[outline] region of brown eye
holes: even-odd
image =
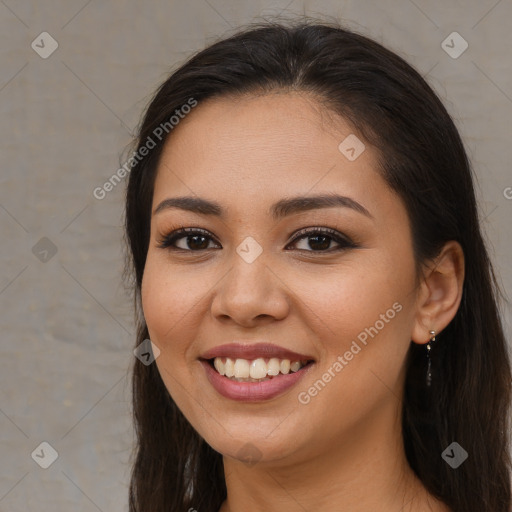
[[[337,231],[330,228],[316,228],[312,229],[305,229],[300,231],[298,236],[291,243],[296,244],[298,240],[309,239],[306,245],[312,249],[300,248],[298,249],[310,252],[331,252],[358,247],[355,243],[347,237]],[[329,247],[333,241],[338,244],[339,247],[333,249]]]
[[[174,231],[163,237],[159,243],[158,247],[184,251],[195,252],[208,249],[209,241],[214,241],[207,231],[196,228],[182,228]],[[183,239],[182,247],[175,246],[176,242]]]

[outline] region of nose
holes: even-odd
[[[289,304],[284,276],[280,275],[271,268],[267,259],[262,252],[254,261],[249,263],[235,253],[233,259],[233,263],[230,269],[218,283],[214,295],[211,306],[212,315],[217,319],[225,323],[231,321],[243,327],[251,327],[264,323],[270,323],[276,320],[281,320],[287,316],[289,309]]]

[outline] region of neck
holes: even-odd
[[[379,418],[366,419],[365,424],[354,425],[350,432],[341,440],[328,446],[323,451],[311,448],[311,453],[299,453],[285,464],[281,461],[261,461],[251,467],[235,459],[224,457],[227,492],[227,499],[223,504],[219,512],[237,512],[244,509],[253,512],[302,512],[306,510],[321,510],[325,512],[366,512],[372,510],[383,512],[450,512],[447,507],[428,494],[407,463],[401,435],[401,417],[398,408],[398,401],[394,400],[377,413]]]

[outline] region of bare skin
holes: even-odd
[[[448,242],[435,261],[425,263],[421,277],[416,275],[409,220],[403,203],[379,175],[376,149],[369,145],[358,158],[350,162],[337,147],[354,130],[345,120],[328,115],[312,97],[294,92],[237,98],[222,98],[202,103],[172,131],[161,158],[154,188],[153,211],[165,199],[186,195],[215,201],[225,210],[223,218],[168,207],[152,215],[150,243],[142,286],[142,304],[151,339],[162,351],[156,362],[170,395],[198,433],[223,456],[228,495],[219,512],[345,511],[350,512],[450,512],[446,506],[432,497],[414,475],[405,458],[400,422],[405,360],[410,343],[426,344],[430,330],[442,331],[455,315],[460,303],[464,273],[463,253],[458,243]],[[272,399],[251,403],[224,398],[212,387],[198,358],[212,347],[242,339],[254,343],[268,341],[314,358],[315,362],[309,373],[295,386]],[[347,205],[318,208],[275,219],[268,213],[272,204],[284,198],[334,193],[347,197],[363,206],[367,213]],[[204,244],[191,244],[186,234],[174,242],[176,249],[158,247],[162,237],[181,227],[206,230]],[[296,235],[303,228],[332,228],[354,243],[336,242],[328,233],[324,247],[314,237],[323,234]],[[249,264],[235,250],[250,236],[263,248],[259,256]],[[376,330],[338,372],[332,367],[372,325]],[[307,391],[330,370],[331,379],[317,394]],[[253,451],[252,463],[245,463],[248,446]]]

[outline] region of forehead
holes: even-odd
[[[170,194],[195,194],[203,196],[228,197],[230,201],[250,200],[254,201],[296,193],[301,194],[336,191],[361,197],[387,187],[377,170],[377,151],[357,135],[346,120],[328,111],[309,94],[280,92],[256,96],[226,97],[211,99],[201,103],[173,129],[166,142],[158,167],[153,204],[157,203]],[[358,153],[364,149],[356,159],[348,159],[343,144],[347,139]]]

